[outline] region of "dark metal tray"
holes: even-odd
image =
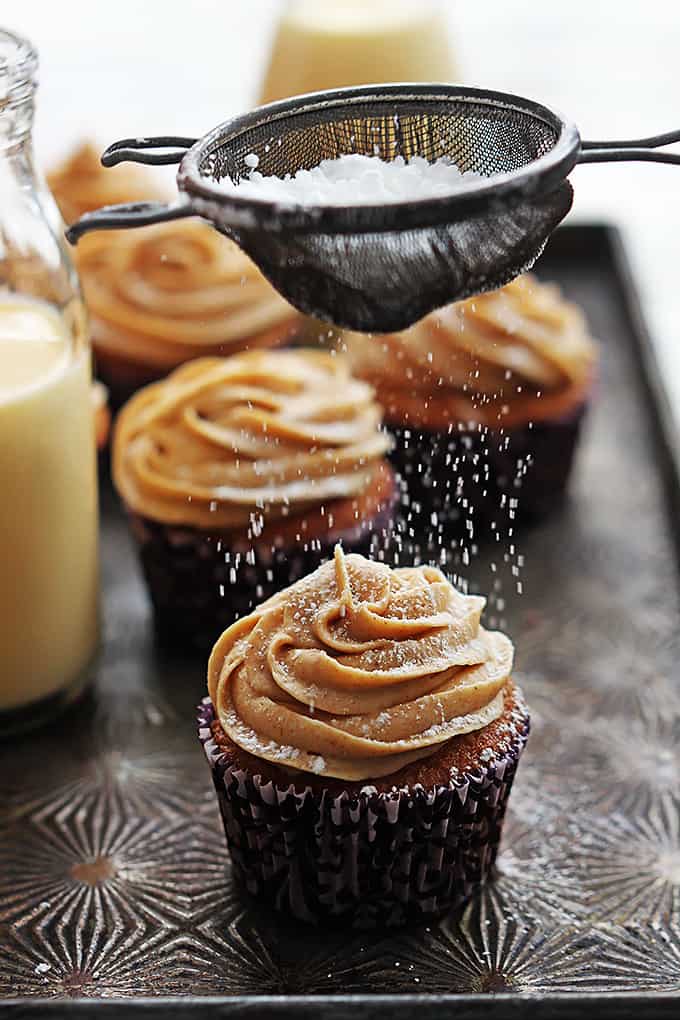
[[[566,1017],[597,1008],[602,1016],[678,1016],[680,1007],[680,861],[680,717],[677,538],[680,504],[678,448],[618,235],[614,230],[590,225],[559,230],[539,267],[582,304],[602,345],[603,362],[598,396],[585,433],[568,503],[552,520],[477,558],[463,572],[481,589],[495,594],[488,613],[502,617],[517,646],[518,672],[533,711],[533,731],[513,795],[498,876],[460,913],[433,927],[396,933],[326,933],[286,924],[263,908],[241,900],[232,886],[210,778],[195,737],[193,709],[204,692],[204,666],[155,649],[148,609],[121,514],[108,484],[102,491],[105,631],[104,656],[93,693],[56,726],[0,749],[0,994],[16,1016],[195,1017],[208,1008],[211,1016],[363,1017]]]

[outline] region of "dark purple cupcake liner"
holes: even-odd
[[[506,749],[473,771],[453,777],[448,784],[427,790],[421,786],[379,792],[368,783],[358,794],[346,791],[336,796],[324,791],[278,786],[231,763],[212,735],[211,726],[216,716],[210,699],[205,697],[198,709],[198,734],[210,766],[235,875],[243,888],[282,912],[309,923],[340,922],[362,927],[405,924],[439,916],[463,902],[488,875],[498,850],[506,804],[529,729],[529,716],[522,707]]]
[[[455,535],[478,539],[496,529],[506,531],[509,523],[529,523],[545,517],[559,506],[564,498],[582,423],[588,404],[583,401],[571,414],[555,420],[531,423],[501,431],[490,429],[438,431],[391,426],[396,442],[390,457],[400,479],[402,499],[419,533]]]
[[[153,606],[157,633],[163,641],[205,650],[211,647],[226,627],[274,594],[314,570],[325,560],[332,557],[335,544],[340,541],[346,551],[374,555],[388,543],[397,493],[395,486],[393,497],[369,520],[360,521],[352,530],[331,531],[322,539],[301,540],[294,545],[278,548],[243,540],[239,542],[227,533],[211,533],[195,528],[165,525],[129,511],[131,528],[137,542],[140,561]]]

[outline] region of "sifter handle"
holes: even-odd
[[[111,167],[125,161],[130,161],[150,165],[166,165],[179,163],[188,149],[196,143],[197,139],[181,136],[158,136],[156,137],[140,137],[123,139],[112,144],[102,154],[101,161],[104,166]],[[147,151],[154,149],[170,149],[171,151],[158,153]]]
[[[187,203],[170,205],[155,201],[143,201],[109,206],[86,213],[66,230],[67,241],[75,245],[83,235],[94,230],[106,230],[149,225],[195,215],[191,207]]]
[[[680,141],[680,130],[676,130],[636,140],[587,141],[581,141],[581,150],[576,162],[587,163],[625,161],[648,161],[680,165],[680,153],[657,152],[658,148]]]

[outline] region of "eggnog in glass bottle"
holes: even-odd
[[[433,0],[290,0],[285,5],[275,33],[269,62],[260,96],[261,103],[313,91],[384,82],[453,81],[456,73],[449,41],[448,27],[444,4]]]
[[[90,395],[91,366],[85,316],[75,273],[68,256],[56,207],[34,168],[31,136],[37,55],[29,42],[8,31],[0,30],[0,736],[40,724],[57,714],[86,684],[98,644],[98,522],[94,421]]]

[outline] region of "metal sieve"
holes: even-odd
[[[634,141],[584,142],[575,125],[554,111],[531,100],[499,92],[438,84],[392,84],[319,92],[263,106],[220,125],[200,139],[172,137],[126,139],[108,147],[101,160],[108,167],[127,160],[154,165],[180,163],[177,180],[180,195],[176,203],[141,202],[104,208],[85,215],[66,232],[73,244],[87,231],[144,225],[187,216],[201,216],[234,241],[252,258],[276,289],[301,311],[357,331],[384,332],[404,329],[436,307],[502,286],[534,264],[550,235],[572,206],[573,190],[566,177],[577,163],[640,160],[680,163],[680,154],[658,152],[656,147],[680,140],[680,131]],[[334,206],[300,206],[242,197],[222,190],[218,182],[226,176],[237,182],[250,171],[244,157],[254,152],[260,173],[283,176],[353,152],[385,158],[424,156],[429,162],[447,156],[462,170],[482,174],[448,196],[380,205]]]

